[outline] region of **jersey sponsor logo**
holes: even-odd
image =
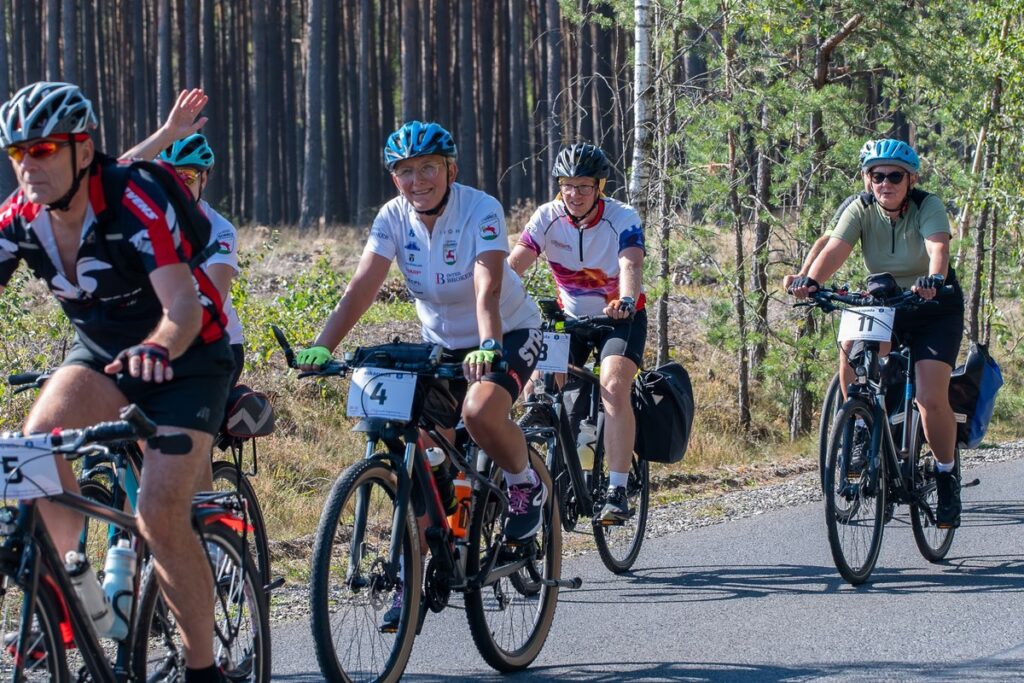
[[[473,277],[473,271],[462,273],[436,273],[436,284],[441,285],[458,283],[464,281]]]
[[[411,240],[403,246],[407,251],[420,251],[421,249],[417,242]]]
[[[528,367],[533,368],[536,364],[543,345],[543,333],[538,329],[530,329],[528,338],[518,352],[519,356],[528,364]]]
[[[498,229],[495,225],[486,224],[481,226],[480,231],[482,239],[490,241],[496,239],[498,235]]]
[[[411,276],[418,275],[422,274],[422,269],[407,267],[406,272],[407,276]]]
[[[407,261],[410,263],[414,263],[416,258],[415,253],[410,251],[407,255]]]
[[[230,254],[232,250],[232,246],[229,242],[225,241],[219,241],[217,253],[223,255]]]
[[[109,270],[113,267],[110,264],[92,257],[86,257],[79,260],[76,265],[77,277],[80,289],[90,294],[96,291],[98,284],[97,279],[89,274],[97,271]]]
[[[562,242],[553,239],[549,241],[553,246],[559,249],[567,251],[571,251],[572,247],[570,244]]]
[[[414,239],[416,236],[415,232],[413,228],[409,228],[408,234],[408,238],[409,237]]]
[[[444,263],[450,266],[455,264],[457,259],[456,254],[457,242],[453,240],[446,240],[443,244],[443,257]]]
[[[383,241],[391,241],[390,235],[386,232],[382,230],[376,229],[372,229],[371,233],[374,238]]]

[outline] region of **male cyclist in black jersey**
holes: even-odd
[[[203,270],[188,263],[194,247],[184,238],[164,190],[148,172],[133,169],[117,206],[107,208],[103,184],[115,175],[113,160],[96,152],[89,131],[97,124],[92,105],[76,85],[43,81],[21,89],[0,108],[0,141],[9,155],[20,188],[0,207],[0,287],[6,286],[22,260],[48,286],[75,328],[75,340],[64,362],[46,383],[23,426],[27,433],[47,432],[56,427],[82,427],[118,417],[119,408],[137,402],[164,433],[187,433],[194,444],[190,454],[171,456],[147,447],[138,508],[139,527],[150,549],[167,602],[183,634],[187,681],[222,681],[213,653],[213,586],[205,555],[190,525],[190,506],[197,478],[208,461],[212,437],[221,423],[233,363],[224,332],[220,298]],[[76,549],[83,522],[81,515],[40,500],[40,512],[59,552]],[[56,460],[64,490],[78,491],[74,475],[66,461]],[[96,219],[110,208],[117,211],[107,224]]]

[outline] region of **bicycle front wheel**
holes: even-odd
[[[243,474],[239,477],[239,471],[234,463],[226,461],[217,461],[212,463],[212,479],[215,490],[236,491],[246,503],[247,519],[253,529],[249,532],[261,585],[266,587],[271,581],[271,569],[268,537],[262,511],[256,493],[247,477]]]
[[[28,641],[23,649],[26,654],[22,680],[27,682],[46,681],[65,683],[70,680],[66,658],[57,599],[49,585],[44,580],[40,580]],[[0,621],[3,638],[3,650],[0,654],[0,677],[10,681],[14,670],[24,598],[24,594],[10,575],[0,576]]]
[[[514,553],[502,542],[504,521],[500,501],[487,489],[477,490],[469,533],[467,576],[472,580],[488,567],[497,553],[496,563],[481,588],[468,590],[465,596],[466,614],[474,642],[485,661],[498,671],[509,672],[524,669],[538,656],[547,638],[557,605],[558,586],[545,585],[545,581],[559,580],[561,569],[561,530],[558,507],[552,493],[552,480],[538,453],[530,446],[529,451],[532,466],[548,488],[548,496],[544,506],[542,527],[531,544],[523,544]],[[527,561],[523,569],[509,576],[499,576],[503,565],[520,563],[525,556]],[[492,482],[501,487],[501,471],[494,466]]]
[[[851,584],[858,585],[866,581],[874,568],[881,546],[887,481],[884,458],[870,451],[870,433],[873,421],[872,407],[860,400],[854,399],[845,403],[837,415],[830,438],[825,474],[825,513],[829,545],[834,562],[841,575]],[[873,461],[878,463],[873,477],[870,465]],[[850,466],[858,461],[860,466]]]
[[[202,533],[207,558],[213,574],[214,592],[214,659],[229,680],[244,680],[260,683],[269,682],[271,672],[270,629],[264,593],[251,554],[243,552],[241,539],[233,532],[215,523],[204,527]],[[151,562],[145,569],[138,609],[134,661],[137,681],[184,680],[185,672],[184,646],[174,616],[165,601],[159,586],[154,566]]]
[[[627,499],[632,516],[623,522],[612,524],[602,523],[596,516],[604,505],[609,483],[610,470],[604,457],[598,457],[595,461],[595,480],[594,487],[595,508],[592,514],[594,537],[603,564],[614,573],[622,573],[631,569],[641,550],[647,523],[650,491],[649,463],[633,453],[626,490]]]
[[[336,482],[321,517],[314,546],[311,577],[312,630],[316,654],[324,677],[330,681],[397,681],[404,671],[412,649],[421,610],[422,574],[417,524],[411,505],[403,511],[405,515],[398,581],[390,579],[387,568],[396,511],[397,477],[381,455],[353,464]]]
[[[912,470],[914,490],[919,502],[911,505],[911,523],[916,544],[923,557],[930,562],[938,562],[944,559],[952,545],[955,532],[955,528],[939,528],[936,523],[937,499],[935,458],[923,435],[923,430],[919,430],[914,456],[910,461]],[[954,453],[955,461],[954,472],[959,479],[960,473],[960,452],[958,446]]]
[[[827,387],[822,406],[819,424],[819,436],[818,440],[819,458],[819,470],[823,493],[825,489],[825,474],[826,470],[829,440],[836,417],[843,403],[840,382],[840,377],[837,371],[833,376]]]

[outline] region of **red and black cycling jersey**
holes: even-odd
[[[76,277],[69,278],[62,267],[46,207],[29,202],[18,189],[0,206],[0,286],[6,286],[22,260],[35,276],[45,281],[75,328],[78,337],[95,353],[112,358],[124,349],[141,342],[157,327],[164,309],[151,284],[149,274],[162,266],[188,262],[193,249],[181,236],[173,208],[157,182],[142,169],[132,171],[114,220],[103,223],[95,219],[105,211],[103,170],[113,161],[99,155],[88,176],[89,203],[75,261]],[[203,313],[202,327],[195,344],[209,344],[222,338],[225,322],[220,297],[213,283],[198,266],[192,272]]]

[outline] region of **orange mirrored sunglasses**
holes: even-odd
[[[44,159],[52,156],[58,152],[61,147],[69,145],[70,142],[65,141],[44,140],[28,145],[11,145],[6,147],[5,150],[9,157],[16,162],[20,163],[26,155],[34,159]]]
[[[176,168],[175,172],[184,184],[189,185],[196,181],[202,171],[190,168]]]

